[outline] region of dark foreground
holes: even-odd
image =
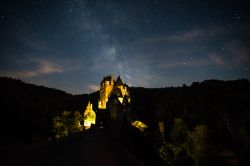
[[[127,133],[119,134],[120,131],[116,129],[97,128],[93,130],[86,133],[68,137],[64,139],[57,141],[50,141],[49,143],[33,144],[21,148],[15,153],[10,154],[3,158],[0,165],[44,165],[52,166],[57,165],[64,166],[68,165],[75,166],[92,166],[107,165],[111,166],[122,165],[135,165],[139,166],[148,165],[153,165],[154,161],[148,158],[151,154],[147,152],[141,152],[149,159],[142,159],[137,157],[138,151],[136,152],[132,149],[138,149],[133,144],[136,143],[136,140],[131,140],[128,135],[132,135]],[[140,149],[143,151],[145,149]]]

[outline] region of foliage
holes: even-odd
[[[68,135],[80,132],[83,130],[83,124],[82,126],[83,119],[82,115],[77,111],[73,113],[68,111],[64,111],[61,115],[62,116],[58,116],[54,118],[53,119],[53,131],[55,135],[55,138],[60,138],[68,136]]]
[[[176,143],[180,145],[184,143],[186,141],[188,134],[188,130],[186,125],[183,121],[183,120],[179,118],[175,118],[177,119],[174,119],[174,125],[172,129],[171,136],[171,137],[175,142]]]
[[[182,159],[187,158],[186,149],[186,143],[188,135],[188,130],[186,125],[181,118],[176,118],[175,120],[174,118],[174,123],[171,134],[171,141],[165,142],[163,142],[162,146],[161,146],[159,151],[160,153],[160,157],[167,163],[171,165],[175,165],[180,160],[184,160]]]
[[[193,163],[197,166],[204,165],[205,160],[208,156],[208,135],[207,126],[203,125],[197,125],[194,129],[194,131],[190,131],[188,130],[186,125],[182,119],[176,118],[174,121],[174,123],[171,134],[171,140],[167,142],[163,142],[159,149],[159,154],[160,156],[167,164],[172,165],[176,165],[176,163],[183,164],[192,159]]]
[[[199,125],[195,127],[194,131],[189,133],[189,138],[188,149],[187,147],[188,154],[194,161],[196,166],[203,165],[203,164],[206,159],[208,151],[208,133],[207,126],[203,125]]]
[[[172,165],[176,160],[178,156],[182,150],[183,149],[179,146],[177,146],[171,143],[167,142],[163,142],[160,148],[159,149],[159,154],[162,159],[168,164]]]

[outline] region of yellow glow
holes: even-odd
[[[164,133],[164,123],[165,122],[161,121],[158,123],[159,127],[159,131],[162,133]]]
[[[141,130],[142,131],[144,131],[148,126],[142,122],[138,120],[137,120],[133,122],[132,125],[133,126]]]
[[[106,76],[101,83],[100,90],[100,97],[98,103],[98,109],[106,109],[106,103],[107,103],[112,92],[115,87],[120,89],[121,96],[118,98],[121,103],[122,103],[125,96],[129,97],[128,98],[128,102],[130,103],[130,100],[128,91],[126,85],[122,84],[116,85],[116,82],[112,76]]]
[[[118,97],[118,98],[121,104],[123,101],[123,97]]]
[[[101,109],[106,109],[106,104],[108,101],[108,97],[109,99],[110,94],[112,91],[114,87],[114,80],[111,76],[111,79],[109,81],[107,80],[103,83],[101,84],[100,91],[100,98],[98,104],[98,108]]]
[[[92,104],[89,102],[84,113],[84,123],[85,129],[89,129],[91,126],[91,124],[95,124],[96,119],[96,115],[92,108]]]

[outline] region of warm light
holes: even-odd
[[[95,124],[96,119],[96,115],[92,108],[92,104],[89,102],[86,109],[84,113],[84,123],[85,129],[89,129],[91,126],[91,124]]]
[[[118,97],[118,98],[121,104],[123,102],[123,98],[122,97]]]
[[[142,122],[138,120],[137,120],[133,122],[132,125],[133,126],[137,128],[142,131],[144,131],[148,126]]]

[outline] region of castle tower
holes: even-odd
[[[130,99],[129,94],[127,88],[128,86],[122,82],[121,78],[120,77],[119,75],[116,81],[116,87],[120,89],[121,94],[119,94],[118,98],[122,104],[123,102],[123,100],[126,95],[128,99],[128,102],[130,102]]]
[[[107,103],[111,93],[114,87],[115,83],[114,78],[111,76],[106,76],[102,81],[100,87],[100,98],[98,102],[98,108],[101,109],[106,109],[106,103]]]
[[[92,104],[89,102],[84,113],[84,125],[85,129],[89,129],[93,123],[94,125],[96,120],[96,115],[94,111],[93,112]]]

